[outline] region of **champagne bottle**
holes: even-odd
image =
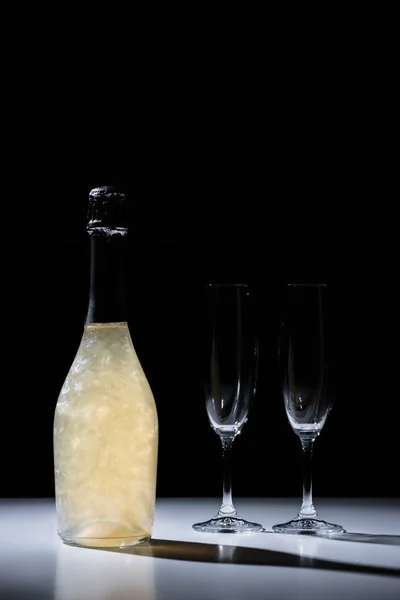
[[[148,542],[151,537],[155,510],[158,443],[158,419],[156,406],[150,386],[133,345],[127,321],[127,199],[124,193],[110,185],[92,189],[89,195],[87,230],[91,240],[90,255],[90,278],[88,310],[79,347],[59,394],[54,415],[54,450],[55,496],[58,534],[63,542],[71,545],[95,547],[124,547]]]

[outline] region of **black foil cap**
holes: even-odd
[[[90,235],[97,235],[102,233],[111,234],[125,234],[127,230],[128,213],[126,196],[124,192],[116,187],[112,186],[101,186],[92,189],[89,194],[89,203],[87,215],[87,230]]]

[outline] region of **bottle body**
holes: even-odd
[[[75,545],[94,547],[124,547],[150,540],[153,525],[156,493],[158,439],[158,417],[153,395],[132,343],[127,321],[112,323],[86,323],[79,348],[60,392],[55,411],[54,424],[54,455],[57,526],[58,534],[64,542]]]

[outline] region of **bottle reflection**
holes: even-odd
[[[150,552],[141,554],[138,546],[138,553],[133,547],[129,551],[101,550],[78,548],[61,544],[57,553],[55,592],[55,600],[76,600],[80,598],[87,600],[99,600],[107,598],[118,598],[118,600],[131,600],[138,597],[142,600],[155,600],[154,567],[154,562]]]

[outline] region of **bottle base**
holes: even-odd
[[[96,548],[126,548],[134,546],[147,544],[150,543],[151,535],[141,535],[129,537],[103,538],[74,538],[57,533],[64,544],[77,547]]]

